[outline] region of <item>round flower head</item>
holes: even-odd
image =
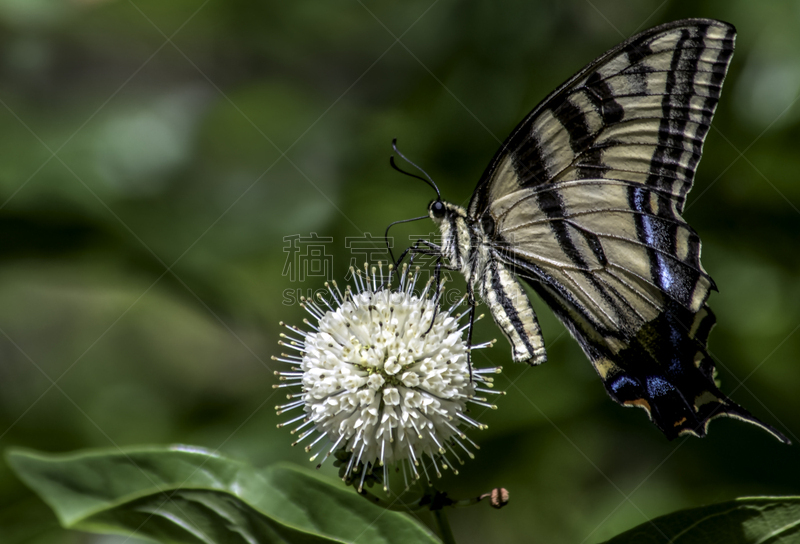
[[[355,293],[348,287],[343,295],[334,281],[328,288],[330,301],[319,295],[319,303],[303,299],[303,305],[314,319],[304,321],[312,331],[286,326],[293,334],[282,334],[281,345],[295,350],[299,354],[272,358],[293,366],[290,371],[276,373],[285,382],[274,387],[301,387],[301,391],[288,397],[295,401],[276,407],[278,414],[302,407],[304,413],[278,426],[300,423],[291,433],[301,432],[296,444],[316,434],[306,451],[323,442],[311,460],[325,454],[319,466],[333,453],[343,462],[342,474],[345,481],[354,482],[354,475],[361,472],[358,488],[362,489],[366,476],[381,481],[388,492],[387,464],[401,463],[405,477],[407,464],[413,478],[420,479],[420,471],[428,477],[428,468],[441,477],[440,469],[452,468],[451,458],[462,464],[461,453],[474,457],[468,446],[478,447],[459,429],[463,425],[482,429],[486,427],[465,414],[468,403],[495,409],[476,393],[491,393],[492,378],[486,375],[499,372],[499,368],[470,369],[468,354],[471,350],[490,346],[492,342],[468,347],[463,338],[465,326],[459,322],[469,311],[455,317],[452,312],[464,299],[446,311],[439,308],[442,284],[432,293],[430,279],[418,295],[414,291],[419,273],[406,275],[404,264],[398,289],[391,290],[392,267],[385,284],[381,263],[377,267],[354,273]]]

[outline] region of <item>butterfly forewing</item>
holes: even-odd
[[[504,298],[492,292],[492,276],[503,279],[501,296],[519,288],[510,271],[527,280],[569,328],[595,366],[611,396],[620,403],[643,407],[667,437],[688,433],[703,435],[710,419],[722,414],[755,422],[785,441],[783,436],[760,422],[717,390],[706,342],[715,318],[705,304],[714,283],[700,265],[700,238],[680,215],[691,186],[734,48],[735,28],[724,22],[694,19],[674,22],[641,33],[601,56],[551,94],[516,127],[487,168],[469,205],[468,221],[489,247],[487,273],[482,285],[495,318],[514,347],[515,360],[528,357],[539,363],[544,357],[534,357],[541,341],[535,316],[515,323],[496,301]],[[527,317],[527,299],[518,313]],[[534,334],[530,343],[524,338],[528,328]]]

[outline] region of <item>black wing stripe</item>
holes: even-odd
[[[586,116],[586,112],[576,105],[569,101],[565,101],[555,109],[553,111],[554,116],[563,126],[569,135],[570,145],[574,153],[580,153],[592,139]]]
[[[614,287],[607,277],[602,274],[597,274],[595,276],[600,283],[604,285],[606,289],[612,293],[617,300],[618,300],[628,308],[629,312],[636,315],[639,321],[644,322],[648,320],[642,312],[632,304],[626,296],[622,295],[616,287]]]
[[[569,270],[563,270],[564,275],[586,299],[590,300],[594,306],[605,316],[609,324],[622,325],[620,317],[622,313],[618,306],[602,288],[594,277],[585,278],[591,282],[597,293],[603,300],[602,304],[590,293],[571,275]],[[609,314],[605,306],[609,305],[614,312],[614,315]]]
[[[611,87],[603,80],[598,72],[594,72],[589,77],[586,84],[587,96],[592,100],[595,107],[600,113],[605,124],[610,125],[622,121],[625,114],[623,107],[616,99]]]
[[[655,281],[658,287],[666,292],[671,292],[666,285],[668,282],[664,269],[663,262],[656,253],[655,248],[649,247],[647,249],[650,265],[650,275]],[[644,197],[645,191],[635,187],[628,188],[629,200],[629,204],[632,209],[643,210],[648,210],[649,206],[649,200]],[[653,228],[645,216],[635,216],[635,222],[638,238],[646,243],[652,236]]]
[[[517,182],[522,186],[533,186],[545,183],[548,179],[546,166],[541,147],[537,139],[534,135],[527,135],[523,140],[515,145],[511,143],[512,148],[516,149],[514,156],[514,169],[519,181]]]
[[[588,265],[572,239],[568,230],[563,222],[559,221],[554,221],[549,225],[562,250],[572,261],[579,268],[588,269]],[[563,216],[564,210],[560,195],[558,192],[543,191],[536,194],[539,208],[548,218],[552,217],[557,218]]]
[[[653,308],[657,310],[660,310],[662,306],[659,302],[649,297],[636,286],[627,279],[617,274],[612,266],[604,271],[610,276],[614,278],[639,296],[639,298],[648,304]],[[656,288],[656,286],[643,280],[646,284]],[[641,280],[641,278],[637,277],[636,278]]]
[[[640,61],[652,55],[653,51],[648,43],[634,43],[625,53],[628,63],[632,66],[639,65]]]
[[[664,295],[667,299],[671,300],[677,304],[682,304],[672,293],[663,291],[660,286],[655,283],[651,280],[619,265],[613,263],[609,263],[609,267],[607,269],[610,273],[612,268],[613,268],[633,277],[650,286]],[[659,306],[663,308],[663,303]]]

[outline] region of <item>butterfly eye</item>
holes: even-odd
[[[433,217],[439,219],[443,218],[445,214],[445,207],[443,203],[439,200],[435,200],[429,205],[429,209]]]

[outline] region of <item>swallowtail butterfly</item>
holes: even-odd
[[[655,27],[634,36],[597,58],[544,99],[512,132],[487,166],[466,209],[437,198],[428,206],[428,215],[441,229],[442,246],[428,242],[410,249],[438,254],[449,268],[461,271],[468,282],[472,324],[476,300],[483,299],[513,348],[513,360],[538,365],[547,359],[538,321],[519,280],[524,281],[546,302],[579,343],[616,403],[643,408],[658,428],[670,439],[686,434],[705,436],[709,421],[723,415],[756,424],[787,444],[788,439],[724,395],[715,383],[715,368],[706,343],[716,317],[705,303],[715,284],[700,264],[701,240],[681,216],[734,49],[735,27],[716,20],[686,19]]]

